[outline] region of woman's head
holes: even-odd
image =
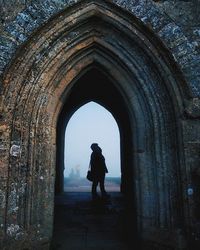
[[[93,151],[98,148],[98,144],[96,143],[92,143],[91,146],[91,148]]]
[[[97,143],[92,143],[91,145],[91,149],[94,151],[98,152],[102,152],[101,148],[99,147]]]

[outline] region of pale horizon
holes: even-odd
[[[73,168],[75,172],[77,168],[80,173],[80,177],[85,177],[88,169],[91,151],[90,146],[94,142],[98,144],[102,149],[102,153],[104,156],[109,173],[105,176],[110,177],[121,177],[120,164],[120,140],[119,129],[117,124],[114,118],[110,112],[100,105],[94,102],[89,102],[81,107],[74,113],[69,122],[66,128],[65,137],[65,155],[64,159],[65,165],[64,176],[68,177],[72,168]]]

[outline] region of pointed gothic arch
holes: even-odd
[[[64,152],[64,135],[67,124],[75,111],[88,102],[93,101],[99,104],[105,108],[112,114],[116,121],[119,127],[121,141],[121,169],[122,175],[121,192],[126,193],[133,194],[133,184],[131,180],[133,177],[133,170],[129,167],[133,165],[133,159],[130,158],[132,146],[133,142],[130,136],[131,132],[131,124],[130,119],[126,106],[122,97],[114,85],[112,81],[110,81],[106,74],[101,71],[101,67],[93,65],[91,69],[90,69],[74,83],[74,85],[71,89],[66,101],[59,116],[59,119],[57,125],[57,160],[56,183],[55,187],[56,193],[62,193],[63,191]],[[130,186],[132,183],[132,191]]]
[[[4,96],[3,103],[6,114],[6,122],[9,128],[5,136],[9,149],[4,166],[8,167],[7,190],[7,197],[5,211],[5,236],[12,225],[18,225],[26,240],[35,242],[45,241],[49,242],[52,233],[53,219],[54,185],[55,178],[57,125],[64,109],[68,109],[68,103],[73,93],[78,94],[81,89],[86,97],[78,96],[78,102],[72,104],[71,111],[75,110],[81,102],[94,98],[95,86],[91,94],[80,79],[97,69],[100,76],[105,75],[107,80],[106,88],[100,82],[96,85],[103,94],[99,100],[107,107],[111,109],[120,122],[120,129],[125,135],[124,150],[125,154],[124,169],[128,172],[123,179],[131,178],[129,190],[133,186],[137,214],[138,230],[142,238],[157,242],[149,232],[153,231],[159,233],[164,240],[165,235],[177,235],[184,226],[183,213],[188,212],[182,201],[183,194],[180,179],[180,172],[184,176],[184,165],[182,151],[181,127],[179,123],[179,118],[183,111],[183,100],[187,93],[187,88],[179,70],[171,55],[158,38],[135,17],[106,1],[84,1],[59,14],[40,29],[33,36],[21,49],[7,71],[4,77]],[[174,247],[179,245],[180,237],[171,237],[170,244]],[[121,101],[117,104],[113,104],[112,95]],[[124,114],[120,115],[118,108],[123,108]],[[15,99],[11,99],[11,94],[15,93]],[[40,224],[38,236],[34,238]],[[128,123],[124,124],[123,115]],[[14,196],[17,191],[20,195]],[[13,213],[15,218],[9,215]]]

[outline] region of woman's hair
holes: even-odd
[[[92,143],[91,145],[91,149],[94,150],[98,147],[98,144],[96,143]]]

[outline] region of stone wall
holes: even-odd
[[[180,66],[190,86],[191,96],[200,96],[199,77],[199,54],[200,32],[199,27],[200,19],[198,14],[199,4],[199,0],[187,1],[163,1],[139,0],[135,1],[113,0],[113,2],[125,9],[129,10],[157,34],[169,49]],[[18,47],[26,41],[33,31],[37,29],[46,22],[47,22],[49,18],[71,5],[82,0],[63,0],[61,1],[49,0],[47,1],[16,1],[10,1],[6,3],[3,1],[0,2],[1,20],[0,29],[2,34],[0,43],[1,45],[1,59],[0,72],[2,72],[16,51]]]

